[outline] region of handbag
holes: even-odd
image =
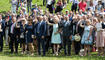
[[[79,42],[81,39],[80,35],[75,35],[74,38],[76,42]]]
[[[90,44],[88,45],[92,44],[92,41],[88,40],[84,40],[86,41],[83,43],[88,44]]]
[[[20,38],[24,38],[24,34],[22,33],[21,32]]]

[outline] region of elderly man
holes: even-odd
[[[46,53],[45,46],[45,41],[46,29],[46,24],[43,20],[43,16],[39,16],[39,20],[37,24],[35,26],[36,28],[34,30],[34,34],[37,39],[38,47],[38,54],[41,55],[41,47],[42,45],[43,52],[43,56],[45,56],[45,51]],[[41,45],[41,46],[40,47],[40,45]]]

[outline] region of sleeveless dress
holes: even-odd
[[[92,45],[93,40],[92,39],[92,34],[89,39],[90,40],[87,40],[90,33],[90,30],[92,26],[85,26],[84,31],[81,42],[81,44],[90,45]]]
[[[32,37],[33,33],[33,29],[32,25],[27,25],[25,29],[26,29],[27,33],[26,34],[26,43],[32,43],[33,41]]]
[[[54,24],[53,27],[53,31],[51,41],[52,44],[60,44],[61,42],[61,38],[60,33],[55,34],[58,30],[58,24]]]

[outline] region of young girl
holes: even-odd
[[[90,23],[91,25],[90,20],[86,20],[86,25],[84,27],[84,32],[82,37],[81,44],[84,44],[84,51],[85,49],[84,56],[88,55],[87,54],[87,51],[89,56],[90,54],[90,44],[91,46],[93,41],[92,38],[92,25],[91,27]]]

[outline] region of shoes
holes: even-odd
[[[58,56],[58,53],[56,51],[56,56]]]
[[[34,53],[32,53],[31,56],[34,56]]]

